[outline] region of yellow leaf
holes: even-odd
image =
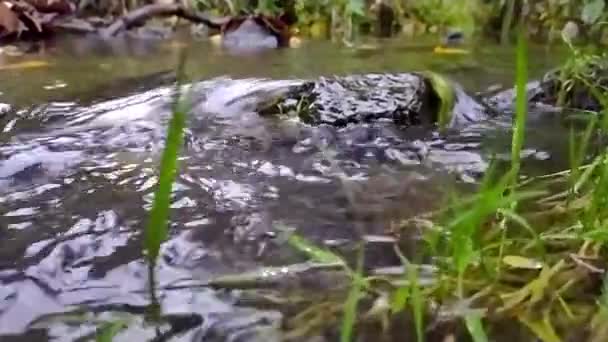
[[[467,54],[471,53],[467,50],[463,49],[452,48],[448,48],[440,46],[436,46],[433,51],[434,53],[439,54]]]
[[[2,65],[0,65],[0,71],[5,70],[14,70],[25,69],[36,68],[47,67],[51,64],[45,61],[34,60],[32,61],[28,61],[10,64]]]
[[[508,255],[503,258],[503,263],[504,263],[514,268],[525,269],[541,269],[544,265],[538,261],[533,259],[520,256],[512,255]]]
[[[533,319],[527,315],[522,314],[518,315],[518,319],[525,325],[539,338],[544,342],[561,342],[561,340],[555,331],[551,324],[549,315],[547,310],[544,311],[542,320],[538,319]]]
[[[523,287],[513,292],[500,295],[500,296],[504,303],[503,307],[497,309],[498,312],[510,310],[520,305],[525,304],[529,306],[533,305],[539,302],[542,298],[551,278],[565,266],[565,261],[561,260],[551,268],[544,266],[537,278],[533,280]]]

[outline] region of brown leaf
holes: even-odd
[[[0,37],[4,37],[16,33],[18,33],[20,26],[19,20],[17,16],[4,2],[0,2]]]

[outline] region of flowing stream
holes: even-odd
[[[73,38],[32,46],[28,56],[1,60],[4,64],[25,59],[41,59],[51,63],[47,68],[0,71],[0,341],[81,341],[95,331],[97,320],[114,319],[121,314],[129,316],[129,328],[117,336],[117,341],[162,339],[158,329],[146,324],[144,317],[151,299],[148,293],[148,270],[141,253],[142,235],[158,174],[157,168],[170,112],[172,81],[169,72],[175,63],[179,43],[192,45],[186,71],[195,78],[193,110],[188,119],[185,144],[180,159],[180,172],[173,188],[170,239],[163,244],[156,277],[161,286],[183,279],[204,281],[220,275],[250,271],[262,266],[282,266],[304,261],[304,257],[283,244],[275,226],[279,221],[319,244],[343,246],[362,238],[385,235],[392,223],[437,207],[449,189],[473,187],[493,156],[507,160],[510,152],[510,113],[441,137],[435,132],[400,129],[389,123],[351,125],[344,128],[305,125],[296,120],[260,116],[250,111],[251,103],[260,100],[260,94],[276,92],[299,80],[324,75],[376,72],[403,72],[430,69],[448,76],[472,94],[494,85],[511,86],[513,70],[513,50],[481,45],[468,56],[432,55],[432,43],[379,42],[381,49],[352,50],[321,42],[309,42],[303,48],[233,56],[202,42],[177,40],[169,42],[118,42],[111,44]],[[172,340],[197,341],[271,341],[280,324],[280,312],[237,305],[232,293],[197,288],[161,292],[159,300],[172,329],[184,328]],[[553,113],[531,113],[525,152],[524,173],[534,174],[558,170],[567,165],[567,128]],[[537,77],[560,61],[555,51],[532,50],[531,75]],[[390,265],[396,262],[395,255],[379,252],[373,255],[373,264]]]

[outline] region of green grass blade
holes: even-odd
[[[344,263],[342,258],[336,254],[323,248],[317,246],[312,243],[306,239],[296,234],[290,234],[287,240],[289,245],[305,254],[314,261],[324,263]]]
[[[487,342],[488,338],[483,326],[480,314],[469,314],[465,316],[465,323],[468,330],[474,342]]]
[[[581,177],[580,168],[586,155],[591,138],[596,126],[597,119],[594,116],[587,126],[581,140],[578,144],[575,142],[573,129],[571,127],[570,134],[569,145],[570,155],[571,171],[569,179],[571,186],[571,191],[570,196],[574,195],[579,191],[577,184]],[[578,150],[575,146],[578,145]]]
[[[169,124],[165,147],[163,151],[161,160],[159,181],[155,193],[154,200],[145,236],[144,247],[146,251],[149,262],[154,263],[159,253],[161,243],[167,238],[170,206],[170,199],[172,187],[178,168],[178,155],[183,142],[183,130],[185,126],[187,113],[189,108],[182,97],[181,88],[183,81],[183,76],[184,62],[181,60],[178,69],[178,77],[173,108],[173,114]]]
[[[523,147],[525,132],[525,128],[527,116],[527,92],[528,70],[528,51],[526,38],[522,29],[520,29],[518,35],[516,58],[516,93],[515,116],[515,121],[513,131],[511,156],[512,160],[512,170],[513,182],[517,179],[520,167],[521,151]]]
[[[358,303],[362,293],[362,289],[364,284],[364,280],[362,275],[363,269],[363,245],[361,245],[359,252],[356,271],[353,275],[353,280],[351,290],[350,290],[344,306],[344,310],[340,339],[341,342],[350,342],[352,339],[357,312]]]
[[[423,342],[425,338],[424,333],[424,307],[423,309],[424,301],[422,293],[419,285],[417,269],[414,267],[409,267],[408,270],[408,274],[411,286],[411,300],[412,310],[414,318],[415,328],[417,338],[417,342]]]

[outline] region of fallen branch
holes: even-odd
[[[58,18],[52,22],[52,27],[55,29],[59,29],[75,33],[95,33],[99,30],[89,22],[85,20],[77,18],[70,17],[68,18]]]
[[[153,4],[141,7],[123,16],[106,28],[100,29],[100,35],[107,38],[115,36],[119,33],[128,29],[135,25],[139,25],[144,22],[154,17],[176,16],[190,21],[196,23],[203,24],[211,28],[220,29],[230,18],[213,18],[202,13],[197,13],[187,9],[179,4]]]

